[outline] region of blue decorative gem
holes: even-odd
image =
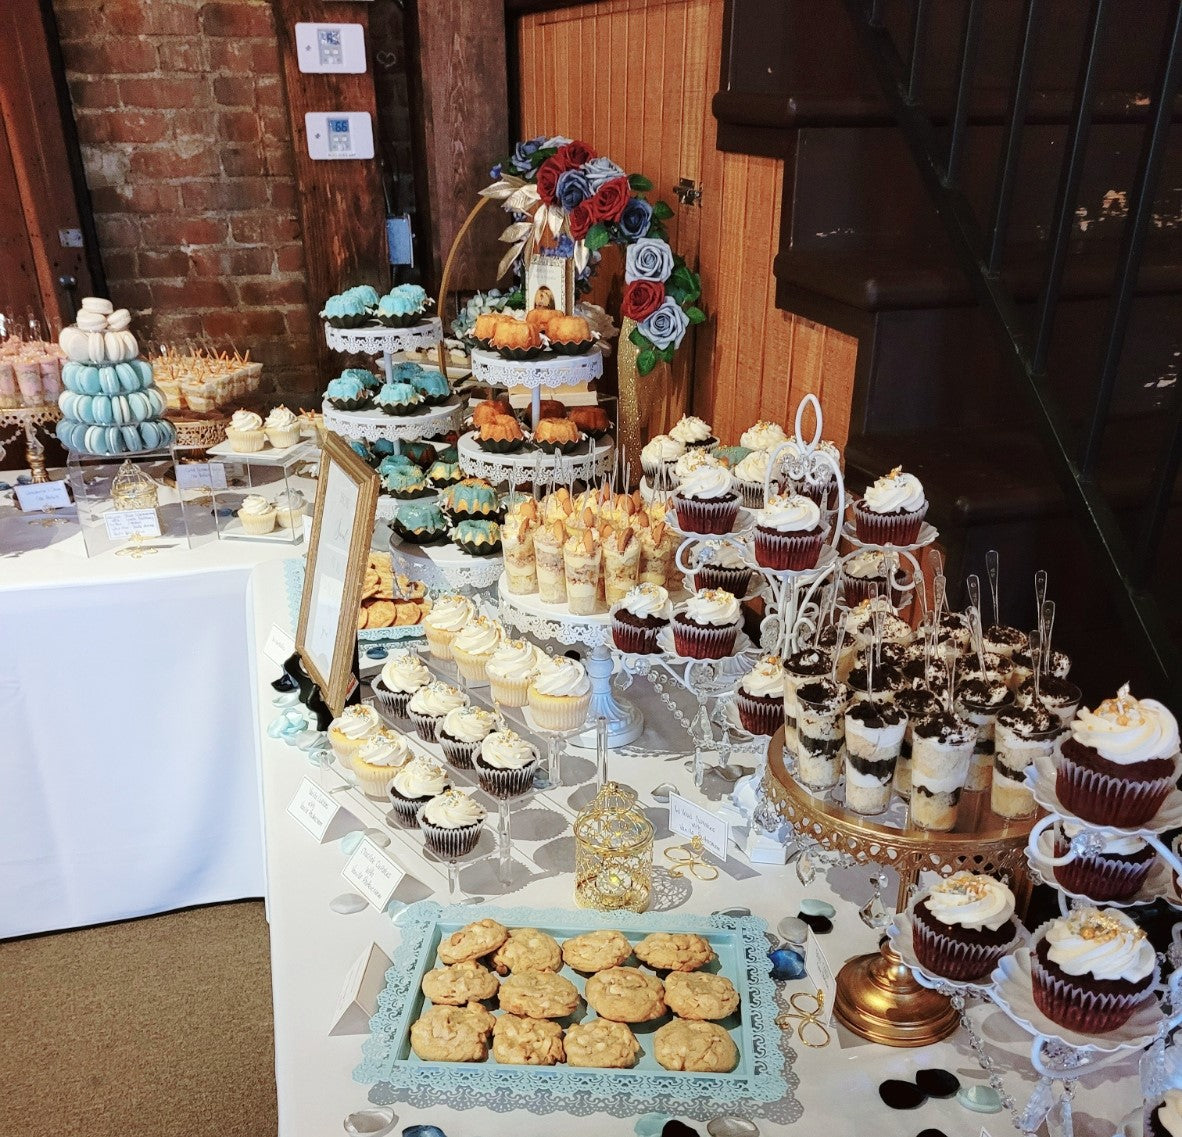
[[[345,835],[341,840],[341,849],[347,855],[351,855],[360,845],[364,837],[364,833],[360,831],[354,831]]]
[[[798,952],[790,948],[783,947],[772,950],[768,953],[768,957],[772,964],[771,976],[774,980],[783,981],[799,979],[805,975],[805,965],[803,956]]]
[[[402,1137],[446,1137],[444,1131],[438,1127],[433,1125],[412,1125],[403,1129],[402,1133]]]
[[[378,660],[386,659],[388,655],[388,649],[384,646],[379,644],[367,648],[365,653],[367,658]]]
[[[973,1085],[961,1088],[956,1095],[956,1099],[962,1106],[971,1111],[985,1114],[1000,1112],[1003,1107],[1000,1093],[991,1087],[983,1085]]]

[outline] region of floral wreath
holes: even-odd
[[[499,238],[510,246],[500,264],[497,277],[522,264],[534,248],[547,239],[546,253],[575,260],[577,292],[586,291],[602,248],[612,243],[626,247],[622,315],[637,323],[629,338],[638,349],[637,372],[645,376],[660,362],[671,362],[690,325],[704,322],[705,314],[695,303],[701,295],[700,278],[669,245],[663,222],[674,215],[665,201],[650,202],[641,195],[652,190],[652,181],[640,174],[626,175],[623,169],[582,142],[561,137],[539,137],[516,143],[513,154],[492,169],[493,184],[481,191],[482,196],[500,201],[514,219]]]

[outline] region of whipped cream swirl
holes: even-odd
[[[748,567],[746,559],[735,545],[725,541],[707,541],[702,546],[702,558],[700,563],[722,568],[743,569]]]
[[[694,416],[684,416],[669,432],[670,437],[687,445],[704,442],[712,436],[712,428],[703,420]]]
[[[509,681],[522,681],[531,678],[539,667],[539,651],[532,643],[519,639],[502,641],[487,662],[486,669],[492,677]]]
[[[685,452],[685,443],[666,434],[660,434],[651,439],[641,450],[641,462],[652,464],[674,462]]]
[[[640,618],[656,617],[669,621],[672,617],[672,607],[668,592],[664,587],[651,583],[644,583],[629,590],[620,603],[620,608],[627,611]]]
[[[262,516],[274,511],[274,506],[266,498],[256,494],[250,494],[245,497],[238,513],[254,516]]]
[[[779,424],[766,420],[759,420],[740,436],[740,445],[754,451],[769,451],[788,440],[788,436],[784,430]]]
[[[443,767],[433,760],[420,755],[412,758],[396,773],[392,781],[393,786],[403,798],[411,799],[433,797],[448,788],[450,781]]]
[[[1127,684],[1121,687],[1116,698],[1103,701],[1093,712],[1081,707],[1070,727],[1073,738],[1081,744],[1096,750],[1103,759],[1122,765],[1175,756],[1179,749],[1179,731],[1175,718],[1161,703],[1151,699],[1139,700],[1132,696]]]
[[[334,731],[349,739],[356,740],[367,737],[382,725],[382,719],[373,707],[363,704],[358,704],[348,708],[330,724],[330,732]]]
[[[500,624],[486,616],[482,615],[470,621],[453,639],[453,648],[474,656],[491,656],[505,635]]]
[[[381,671],[381,682],[388,691],[412,694],[431,681],[429,672],[419,656],[414,652],[403,650],[394,653],[388,658]]]
[[[579,661],[565,657],[557,657],[543,663],[532,684],[532,689],[541,694],[555,696],[577,697],[587,694],[590,690],[590,683],[585,669]]]
[[[442,730],[448,737],[457,741],[471,744],[482,741],[495,727],[497,720],[493,713],[478,707],[465,706],[455,708],[447,713],[441,725]]]
[[[491,732],[484,740],[481,749],[481,759],[488,766],[501,770],[521,769],[535,761],[538,754],[532,745],[511,729]]]
[[[673,470],[675,477],[679,480],[685,479],[696,470],[702,467],[716,467],[725,466],[722,462],[707,450],[703,448],[696,448],[687,451],[674,463]]]
[[[368,737],[356,754],[356,760],[375,766],[394,767],[400,766],[407,761],[410,752],[408,745],[401,735],[389,729],[380,729]]]
[[[742,679],[740,685],[741,690],[755,697],[784,696],[784,672],[780,657],[775,655],[762,658]]]
[[[261,429],[263,425],[263,420],[256,412],[244,410],[238,410],[233,414],[227,428],[236,431],[253,431]]]
[[[413,695],[408,704],[408,710],[415,713],[437,717],[443,717],[451,710],[468,704],[468,697],[455,687],[440,681],[432,681],[420,689]]]
[[[745,483],[763,486],[765,482],[770,462],[770,454],[762,450],[754,450],[734,466],[734,473],[737,479]]]
[[[995,932],[1014,916],[1016,898],[1006,885],[992,877],[964,872],[960,872],[934,885],[928,895],[926,902],[928,909],[940,922],[973,930],[988,929]]]
[[[424,619],[425,624],[442,631],[459,632],[474,615],[474,608],[468,599],[458,594],[446,594],[438,598],[434,603],[431,611]]]
[[[422,819],[429,824],[442,828],[457,829],[480,823],[485,819],[486,812],[470,795],[457,789],[451,789],[433,798],[421,810]]]
[[[298,418],[287,406],[280,405],[270,411],[265,421],[266,429],[290,429],[297,424]]]
[[[740,602],[730,593],[720,589],[705,589],[699,591],[685,602],[684,613],[693,622],[700,625],[723,626],[737,623],[740,618]]]
[[[801,495],[774,495],[757,514],[757,526],[783,533],[796,532],[810,532],[820,526],[820,511],[818,505],[810,499]]]
[[[1121,980],[1133,983],[1141,982],[1153,972],[1155,964],[1154,949],[1144,932],[1124,913],[1112,908],[1100,909],[1085,907],[1074,910],[1066,916],[1052,921],[1045,934],[1048,945],[1047,957],[1067,974],[1075,976],[1088,975],[1101,980]]]
[[[881,477],[866,490],[863,500],[864,507],[875,513],[915,512],[922,508],[926,502],[922,485],[914,475],[904,473],[901,467],[897,467],[888,474]]]

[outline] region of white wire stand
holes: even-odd
[[[459,429],[463,419],[464,407],[460,397],[452,396],[446,403],[430,408],[419,415],[393,416],[379,410],[345,411],[333,408],[326,399],[322,407],[325,428],[350,439],[365,441],[388,440],[400,449],[400,442],[437,437]]]
[[[614,471],[615,451],[614,439],[610,435],[598,440],[586,438],[572,454],[551,454],[539,449],[527,450],[504,454],[486,451],[479,446],[474,432],[467,432],[458,439],[457,448],[459,464],[465,475],[484,478],[494,485],[508,485],[510,490],[527,482],[535,484],[546,479],[559,483],[579,481],[590,483],[611,475]]]
[[[572,355],[545,353],[533,359],[518,361],[506,359],[494,352],[476,348],[471,353],[473,377],[479,382],[496,387],[523,387],[531,391],[531,422],[535,428],[539,418],[541,389],[563,387],[593,381],[603,376],[603,352],[597,343],[584,354]]]
[[[387,382],[392,381],[394,361],[392,357],[396,352],[419,351],[437,346],[444,339],[440,317],[431,317],[417,324],[404,328],[389,328],[378,325],[371,325],[350,329],[335,328],[325,323],[326,342],[332,350],[352,354],[368,354],[379,358]]]
[[[471,597],[491,588],[503,571],[503,558],[499,554],[485,557],[473,556],[453,544],[422,546],[404,540],[397,534],[391,531],[389,541],[394,570],[433,589],[458,592]]]

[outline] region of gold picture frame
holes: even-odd
[[[307,674],[318,684],[322,697],[334,715],[340,715],[351,690],[358,615],[375,520],[378,482],[375,472],[337,435],[325,431],[295,644]]]

